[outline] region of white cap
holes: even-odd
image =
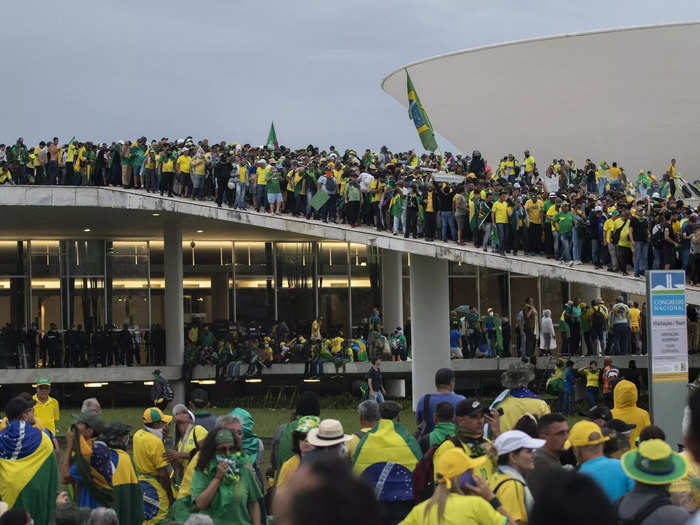
[[[521,187],[519,183],[517,182],[515,182],[513,187],[515,188],[519,188]]]
[[[522,448],[533,449],[541,448],[545,444],[545,440],[538,439],[534,439],[524,432],[517,430],[511,430],[503,433],[493,442],[499,456],[504,455]]]
[[[654,192],[651,197],[654,199],[659,199],[661,198],[659,193],[658,192]]]
[[[556,193],[554,192],[550,192],[549,195],[549,197],[556,197]]]
[[[602,212],[603,210],[601,206],[595,206],[594,211],[597,212],[601,211]]]

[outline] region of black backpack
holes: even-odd
[[[616,512],[618,516],[618,525],[640,525],[652,514],[661,507],[672,505],[670,498],[665,494],[660,494],[649,501],[646,505],[641,508],[630,518],[624,519],[620,518],[619,509],[624,496],[615,501],[614,506]]]
[[[332,175],[326,178],[325,188],[327,192],[335,192],[337,189],[337,182],[334,176]]]
[[[594,308],[592,318],[592,323],[594,327],[603,329],[605,325],[605,317],[601,310]]]
[[[612,231],[611,236],[611,243],[617,245],[619,242],[620,237],[622,230],[625,226],[628,223],[623,223],[623,225],[616,229]]]
[[[651,243],[654,248],[661,249],[663,248],[664,240],[664,228],[658,224],[658,227],[655,227],[652,234]]]
[[[431,394],[425,394],[423,400],[423,408],[422,413],[423,419],[418,423],[416,432],[414,434],[415,439],[420,442],[425,436],[429,435],[428,425],[428,421],[427,419],[429,415],[430,401]]]

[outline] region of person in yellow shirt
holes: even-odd
[[[171,154],[167,151],[163,151],[160,155],[158,161],[159,170],[161,174],[160,189],[160,195],[163,196],[165,190],[167,189],[168,197],[173,197],[173,191],[175,163]]]
[[[492,222],[497,231],[499,248],[499,253],[504,256],[507,243],[507,238],[509,227],[509,218],[512,212],[506,200],[506,192],[500,191],[498,200],[493,205],[491,213],[492,213]]]
[[[144,428],[138,430],[133,437],[133,461],[144,496],[144,511],[145,519],[144,524],[155,525],[163,521],[168,514],[169,508],[174,500],[171,487],[163,441],[163,429],[172,421],[172,417],[164,414],[159,408],[154,407],[145,409],[143,416]]]
[[[531,155],[529,150],[524,150],[524,158],[523,163],[524,161],[525,172],[528,184],[533,184],[535,179],[534,174],[536,165],[534,157]]]
[[[521,430],[509,430],[500,435],[493,444],[498,456],[497,469],[488,481],[489,486],[502,505],[506,513],[518,524],[524,524],[528,522],[528,516],[534,503],[531,493],[524,478],[524,474],[534,469],[535,450],[540,448],[545,444],[545,440],[533,438]]]
[[[173,468],[172,477],[175,488],[178,489],[183,478],[183,474],[190,462],[194,452],[199,450],[208,433],[206,428],[200,425],[194,425],[194,414],[183,404],[177,404],[172,410],[173,417],[175,424],[175,450],[165,450],[165,459],[170,463]]]
[[[598,404],[599,394],[600,371],[597,365],[597,361],[591,360],[588,368],[582,368],[578,369],[578,373],[586,377],[585,396],[590,408]]]
[[[275,482],[277,488],[282,487],[289,479],[293,473],[299,466],[303,457],[310,452],[317,448],[308,442],[307,435],[310,430],[319,426],[321,419],[317,416],[305,416],[300,418],[295,430],[292,434],[292,451],[294,455],[283,463]]]
[[[672,158],[669,166],[666,171],[667,177],[669,181],[670,191],[670,197],[675,197],[676,189],[676,184],[675,182],[677,174],[676,159]]]
[[[181,196],[186,197],[190,197],[192,185],[191,175],[190,177],[192,159],[190,150],[187,150],[177,157],[176,166],[176,179],[179,183],[181,188]]]
[[[641,311],[637,302],[632,302],[629,311],[629,325],[631,336],[632,354],[642,355],[641,325]]]
[[[629,210],[623,209],[620,216],[614,222],[611,238],[619,233],[619,238],[617,244],[617,256],[619,269],[621,270],[622,275],[628,275],[627,266],[633,264],[632,253],[632,243],[629,236],[630,226],[630,219]]]
[[[544,213],[544,202],[533,190],[525,204],[525,209],[528,216],[529,222],[527,244],[527,255],[535,255],[542,252],[542,248],[541,244],[542,238],[542,225]]]
[[[265,212],[267,210],[267,200],[266,196],[267,194],[266,189],[267,181],[267,177],[270,172],[270,167],[265,159],[259,159],[256,163],[256,183],[255,192],[253,195],[255,211],[260,211],[261,206]],[[274,159],[270,159],[270,163],[273,163]]]
[[[192,195],[193,200],[203,200],[203,193],[204,179],[206,171],[206,159],[199,153],[192,158],[190,165],[190,169],[191,171],[190,176],[192,183]]]
[[[611,191],[620,191],[621,185],[622,171],[618,167],[616,162],[612,162],[612,167],[608,171],[609,185]]]
[[[143,171],[144,187],[148,193],[157,191],[157,186],[156,167],[159,160],[159,156],[153,146],[147,150],[144,159]]]
[[[436,463],[437,482],[432,496],[414,507],[400,525],[435,525],[460,523],[474,525],[510,525],[514,523],[504,508],[503,504],[497,499],[488,485],[480,478],[472,474],[487,460],[484,458],[472,459],[461,449],[452,449]],[[463,474],[473,478],[474,485],[464,483]]]
[[[41,378],[37,380],[36,392],[33,398],[36,402],[34,409],[35,416],[39,418],[49,432],[54,436],[56,435],[56,422],[60,420],[60,411],[58,401],[49,395],[51,391],[51,383],[49,379],[45,378]]]
[[[617,248],[615,243],[611,242],[611,234],[615,226],[615,223],[619,216],[619,212],[617,210],[613,210],[608,218],[603,225],[603,233],[604,239],[603,244],[607,247],[610,257],[610,261],[608,270],[613,272],[617,271]]]

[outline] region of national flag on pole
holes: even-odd
[[[433,129],[426,112],[422,105],[409,75],[406,71],[407,78],[408,106],[409,118],[413,121],[422,143],[423,147],[427,150],[434,151],[438,148]]]
[[[274,126],[274,122],[272,122],[271,125],[268,136],[266,146],[267,149],[271,149],[278,150],[279,146]]]
[[[25,509],[32,516],[34,523],[45,525],[53,521],[56,507],[55,499],[58,489],[58,473],[56,457],[52,443],[47,434],[23,421],[14,420],[0,434],[0,499],[8,504],[9,508],[17,507]]]

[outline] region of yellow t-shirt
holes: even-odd
[[[238,169],[239,182],[244,183],[247,181],[247,174],[248,170],[246,165],[240,165]]]
[[[180,173],[190,174],[191,165],[191,157],[185,155],[181,155],[183,156],[178,157],[177,162],[178,169]]]
[[[208,433],[207,429],[200,425],[195,425],[188,435],[186,440],[182,439],[180,441],[177,445],[177,451],[189,454],[196,446],[195,441],[195,437],[200,449]],[[184,468],[188,465],[190,460],[186,459],[181,459],[180,461]]]
[[[694,460],[687,450],[680,454],[686,462],[687,467],[687,471],[685,476],[671,483],[670,490],[670,494],[687,493],[690,498],[690,502],[695,509],[700,508],[700,469],[698,465]]]
[[[614,224],[614,222],[613,218],[608,218],[605,222],[603,226],[603,230],[605,237],[606,243],[610,243],[611,236],[611,232],[613,228]]]
[[[270,171],[270,166],[265,166],[267,167],[263,168],[258,167],[256,170],[257,181],[257,185],[259,185],[266,186],[267,180],[267,176]]]
[[[58,401],[50,396],[45,403],[41,403],[36,394],[32,397],[36,402],[34,409],[35,417],[39,418],[50,432],[54,435],[56,435],[56,429],[55,422],[60,420],[60,414]]]
[[[72,144],[71,144],[67,146],[66,161],[72,163],[74,160],[76,153],[76,148],[77,147]]]
[[[599,369],[593,370],[587,368],[583,371],[586,378],[586,387],[599,387],[600,371]]]
[[[425,515],[425,509],[428,504],[429,500],[416,505],[400,525],[451,525],[455,524],[466,525],[506,525],[506,518],[498,512],[483,498],[476,496],[451,493],[447,499],[442,520],[438,520],[438,509],[436,504],[432,505],[427,515]]]
[[[608,174],[611,181],[615,180],[619,180],[621,176],[621,172],[620,168],[615,167],[611,167],[608,171]]]
[[[512,518],[515,522],[524,523],[528,522],[527,510],[525,506],[524,485],[518,481],[506,481],[513,478],[509,475],[498,471],[489,479],[488,484],[493,492],[500,483],[500,486],[495,494],[502,504],[504,509]]]
[[[529,198],[525,205],[526,212],[527,212],[530,223],[535,224],[542,224],[543,216],[543,207],[545,203],[540,199],[533,201]]]
[[[375,179],[370,183],[369,187],[370,193],[374,190],[380,190],[375,193],[372,193],[371,202],[379,202],[382,197],[382,191],[386,185],[384,183],[380,183],[379,181]],[[432,210],[426,210],[427,211],[434,211]]]
[[[154,169],[157,161],[158,155],[156,154],[153,155],[152,159],[150,154],[151,152],[150,150],[146,152],[144,163],[144,168],[147,169]]]
[[[172,158],[172,157],[167,156],[169,157],[165,157],[161,164],[161,172],[164,173],[172,173],[174,170],[174,162]]]
[[[157,471],[168,465],[163,456],[165,450],[163,441],[155,435],[144,429],[140,429],[133,435],[133,458],[136,471],[140,474],[156,475]]]
[[[495,216],[496,223],[508,223],[508,206],[507,202],[496,201],[493,205],[492,210]]]
[[[554,220],[554,218],[558,212],[556,207],[557,206],[553,205],[548,209],[546,216],[547,214],[547,218],[549,221],[553,232],[554,231],[558,230],[558,225]]]
[[[202,158],[196,158],[191,161],[191,167],[194,174],[199,175],[205,175],[206,161]]]
[[[629,311],[630,330],[633,332],[639,332],[641,327],[640,325],[641,311],[637,308],[631,307]]]
[[[435,192],[427,192],[426,197],[426,204],[425,211],[428,212],[435,212],[436,210],[436,196]]]
[[[674,180],[676,177],[677,171],[675,166],[671,165],[669,165],[669,166],[667,169],[667,173],[669,174],[669,178],[670,180]]]
[[[530,155],[524,159],[525,169],[526,172],[533,172],[534,170],[535,161],[534,157]]]
[[[297,453],[283,463],[276,481],[275,486],[280,487],[286,483],[290,477],[299,466],[300,462],[300,458]]]

